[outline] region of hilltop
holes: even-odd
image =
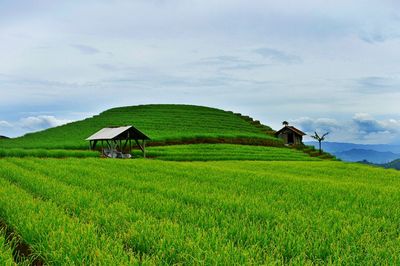
[[[104,127],[110,126],[133,125],[151,138],[150,145],[193,143],[225,143],[252,144],[268,146],[281,146],[281,141],[272,136],[273,130],[268,126],[264,125],[248,116],[209,107],[186,105],[156,104],[158,105],[143,105],[113,108],[87,119],[70,123],[38,132],[30,133],[18,138],[5,140],[0,140],[0,148],[35,148],[58,149],[85,149],[89,146],[85,139],[95,132]]]

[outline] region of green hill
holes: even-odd
[[[110,109],[95,116],[84,120],[75,122],[38,132],[30,133],[18,138],[0,140],[0,148],[36,148],[59,149],[86,149],[88,145],[86,138],[103,127],[126,125],[133,125],[146,134],[152,139],[150,145],[189,143],[217,143],[221,142],[228,143],[255,144],[267,146],[280,146],[282,142],[270,135],[272,131],[270,127],[263,125],[249,117],[218,109],[206,107],[187,105],[140,105],[138,106],[123,107]]]

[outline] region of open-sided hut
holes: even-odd
[[[303,144],[302,139],[303,136],[306,135],[305,133],[298,129],[292,126],[286,125],[284,127],[275,133],[275,136],[283,140],[284,144],[287,145],[301,145]]]
[[[90,149],[95,150],[97,144],[101,143],[101,148],[102,154],[108,157],[117,158],[130,158],[130,154],[132,150],[132,141],[139,147],[143,154],[143,157],[145,157],[145,151],[146,141],[151,139],[133,126],[122,126],[120,127],[110,127],[104,128],[100,130],[85,140],[88,140],[90,145]]]

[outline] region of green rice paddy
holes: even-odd
[[[400,263],[400,237],[399,232],[400,210],[400,175],[398,171],[382,169],[361,165],[330,161],[291,162],[287,161],[253,162],[245,161],[197,162],[169,162],[157,160],[60,159],[18,158],[0,159],[0,218],[32,249],[34,254],[50,265],[83,265],[186,264],[221,264],[225,265],[246,264],[296,264],[395,265]]]
[[[192,144],[190,145],[176,145],[170,146],[150,147],[147,149],[146,156],[152,158],[171,161],[210,161],[233,160],[271,161],[304,161],[319,160],[318,158],[312,157],[301,151],[288,148],[243,145],[223,144]],[[135,151],[134,155],[141,158],[142,154],[140,151]]]

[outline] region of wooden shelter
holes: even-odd
[[[304,135],[307,135],[305,133],[298,129],[292,126],[289,126],[287,123],[284,127],[275,133],[275,136],[283,140],[285,145],[301,145],[303,144],[302,139]]]
[[[101,148],[102,154],[108,157],[113,158],[131,158],[130,154],[132,150],[132,140],[139,147],[142,152],[144,157],[146,156],[145,149],[146,141],[151,139],[133,126],[122,126],[120,127],[110,127],[104,128],[100,130],[91,136],[85,139],[89,141],[90,147],[91,150],[95,150],[98,143],[101,143]]]

